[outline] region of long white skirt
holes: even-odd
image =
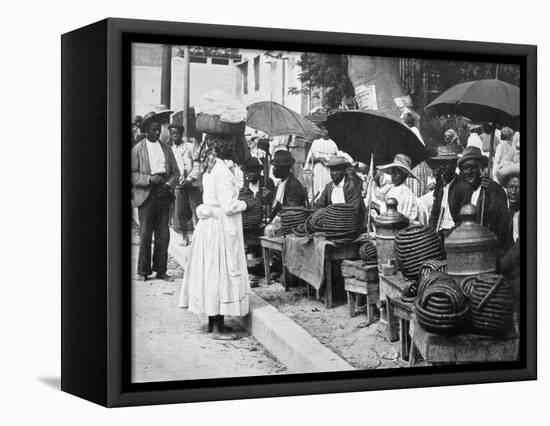
[[[197,314],[216,315],[243,316],[247,315],[249,310],[249,298],[250,288],[244,246],[241,217],[240,213],[228,216],[218,207],[209,207],[212,211],[212,217],[199,220],[194,233],[189,256],[185,267],[180,296],[179,306]]]

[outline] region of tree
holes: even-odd
[[[339,107],[344,96],[354,96],[354,90],[348,75],[347,70],[348,64],[346,55],[315,53],[303,53],[297,63],[301,68],[301,72],[299,76],[300,81],[306,85],[306,89],[294,87],[289,88],[289,94],[298,94],[307,93],[308,89],[319,88],[325,88],[326,92],[323,101],[323,106],[330,109]]]

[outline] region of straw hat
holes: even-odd
[[[458,156],[455,148],[451,146],[447,145],[441,145],[437,147],[437,152],[436,156],[430,158],[426,161],[429,167],[433,169],[437,167],[438,163],[445,161],[450,161],[457,162]]]
[[[497,171],[496,176],[500,184],[504,186],[508,183],[509,179],[513,177],[520,177],[520,167],[518,163],[508,162],[500,165]]]
[[[142,122],[139,129],[143,132],[147,132],[150,125],[154,122],[162,123],[162,121],[170,116],[174,112],[171,110],[164,110],[160,111],[152,111],[146,114],[143,118]]]
[[[332,156],[331,158],[330,156],[326,163],[326,166],[330,168],[342,168],[350,166],[351,164],[345,157],[341,156]]]
[[[413,178],[418,180],[418,177],[412,172],[411,167],[411,161],[410,157],[404,154],[397,154],[395,157],[393,162],[385,165],[378,166],[378,170],[379,169],[383,171],[391,169],[391,168],[396,167],[400,169]]]

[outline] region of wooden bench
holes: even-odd
[[[502,338],[484,336],[468,333],[451,336],[443,336],[425,331],[413,316],[409,330],[411,341],[409,360],[409,366],[414,367],[419,354],[427,365],[447,365],[507,361],[515,361],[519,359],[519,337],[516,331]]]
[[[363,260],[358,260],[354,261],[348,260],[343,260],[341,268],[344,279],[344,285],[347,296],[350,315],[352,317],[356,316],[359,305],[359,301],[360,295],[364,295],[366,300],[365,304],[368,324],[374,322],[375,307],[379,300],[379,282],[377,265],[367,266],[363,266]]]

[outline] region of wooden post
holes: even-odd
[[[496,126],[493,122],[492,127],[490,143],[490,147],[488,167],[488,173],[490,178],[492,178],[493,157],[494,155],[494,142]],[[480,223],[483,227],[484,223],[484,213],[485,209],[486,191],[482,189],[482,201],[481,208]]]
[[[166,107],[166,108],[170,108],[171,104],[170,100],[171,94],[171,69],[172,49],[172,45],[162,45],[162,51],[161,74],[161,98],[160,103]]]
[[[190,93],[190,54],[189,47],[185,45],[184,50],[184,82],[183,105],[183,122],[184,130],[183,139],[187,140],[189,136],[189,128],[188,124],[189,120],[188,113],[189,115]]]

